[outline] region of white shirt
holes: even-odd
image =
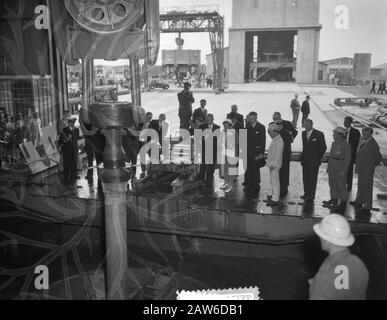
[[[269,148],[266,164],[267,167],[270,168],[274,167],[274,169],[280,169],[282,166],[282,161],[284,144],[283,140],[279,134],[272,140],[272,141]]]
[[[150,122],[145,122],[144,125],[143,129],[148,129],[150,125]]]
[[[308,142],[313,131],[313,129],[308,132],[307,133],[307,140]]]

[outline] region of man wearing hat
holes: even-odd
[[[268,152],[266,164],[270,171],[270,182],[272,189],[272,198],[268,201],[267,206],[275,206],[279,204],[280,192],[280,170],[282,166],[282,162],[284,146],[284,143],[280,134],[281,128],[276,124],[270,124],[268,131],[272,139]]]
[[[301,109],[302,115],[303,113],[302,120],[302,126],[304,122],[304,121],[309,118],[310,112],[310,102],[309,104],[310,99],[310,95],[308,95],[307,94],[306,99],[303,103]]]
[[[354,244],[355,240],[351,232],[350,226],[348,222],[342,215],[332,214],[327,216],[318,224],[313,227],[315,233],[320,237],[322,250],[326,251],[329,255],[324,261],[315,277],[309,281],[309,298],[312,300],[364,300],[366,297],[366,292],[369,280],[369,273],[363,262],[356,256],[351,254],[348,248]]]
[[[76,119],[72,118],[68,120],[68,126],[62,130],[60,134],[59,143],[62,147],[63,157],[63,167],[64,171],[63,172],[65,180],[68,181],[75,180],[77,176],[77,172],[78,152],[78,140],[80,140],[80,136],[79,129],[74,127]]]
[[[178,94],[179,108],[179,113],[178,113],[180,120],[180,128],[188,130],[190,125],[190,120],[192,116],[192,105],[195,101],[193,94],[190,90],[191,86],[189,83],[185,83],[184,86],[184,90]]]
[[[331,197],[331,201],[324,202],[324,206],[331,207],[339,213],[344,213],[345,211],[348,199],[348,191],[346,187],[347,174],[351,159],[351,147],[345,137],[346,131],[343,127],[338,127],[333,132],[333,138],[334,140],[332,144],[329,158],[328,167],[329,182]],[[340,199],[340,205],[338,202]]]

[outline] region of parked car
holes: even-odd
[[[160,88],[166,90],[168,90],[170,87],[168,83],[159,81],[151,81],[150,83],[150,87],[151,89]]]

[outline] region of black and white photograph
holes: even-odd
[[[223,316],[248,319],[246,310],[270,300],[387,300],[387,0],[0,0],[0,301],[112,300],[138,303],[135,313],[146,319]],[[256,300],[248,307],[240,300]]]

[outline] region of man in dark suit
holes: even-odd
[[[362,135],[357,153],[356,166],[356,172],[358,175],[358,190],[356,200],[350,203],[357,207],[361,208],[362,212],[369,214],[373,207],[373,192],[374,176],[376,167],[380,165],[382,160],[382,156],[379,145],[373,137],[373,129],[368,127],[367,127],[362,130]]]
[[[348,170],[347,177],[347,187],[348,191],[352,191],[353,180],[353,176],[354,166],[356,162],[356,157],[360,139],[361,137],[360,131],[352,126],[353,122],[353,118],[351,117],[346,117],[344,121],[344,126],[347,130],[346,135],[346,139],[349,144],[350,144],[352,153],[351,160]]]
[[[307,94],[306,99],[303,103],[301,109],[301,111],[303,115],[302,120],[302,124],[303,124],[305,120],[309,118],[310,112],[310,96],[308,95]]]
[[[232,119],[231,118],[232,124],[232,129],[236,130],[236,131],[239,135],[239,130],[244,129],[244,128],[243,124],[239,122],[236,118]]]
[[[275,124],[279,125],[281,129],[280,134],[283,140],[284,144],[283,157],[282,166],[280,170],[280,196],[283,197],[288,194],[289,179],[290,171],[290,166],[292,151],[291,145],[294,141],[298,134],[298,131],[295,129],[290,121],[283,120],[280,112],[275,112],[273,115],[273,120]]]
[[[243,125],[244,121],[244,119],[243,115],[238,113],[238,109],[237,105],[232,105],[231,107],[231,111],[228,115],[227,113],[227,119],[229,119],[231,120],[235,118],[237,119],[237,121]]]
[[[322,158],[324,155],[327,149],[325,138],[323,133],[313,128],[313,121],[310,119],[306,119],[304,125],[306,130],[302,133],[303,149],[301,157],[301,164],[303,169],[303,173],[304,195],[301,197],[307,202],[313,202],[315,198],[316,189],[319,170],[321,163]]]
[[[199,179],[203,181],[208,189],[213,187],[213,185],[215,168],[217,163],[217,157],[218,153],[217,146],[217,138],[210,135],[205,136],[203,139],[202,152],[202,163],[200,167]],[[211,130],[213,134],[221,127],[214,123],[214,117],[211,113],[207,115],[206,123],[200,127],[203,131],[207,130]],[[206,163],[205,152],[206,146],[205,142],[210,143],[213,138],[213,145],[212,143],[213,153],[213,159],[212,163]]]
[[[189,83],[185,83],[184,86],[184,90],[178,94],[179,108],[179,113],[178,113],[180,120],[180,128],[188,130],[189,128],[190,123],[189,123],[192,116],[192,105],[195,101],[193,94],[190,90],[191,86]]]
[[[79,148],[78,147],[78,140],[80,140],[80,134],[79,129],[74,126],[76,119],[68,119],[68,126],[61,131],[60,136],[59,143],[62,147],[63,155],[63,160],[64,176],[65,180],[69,181],[77,179],[77,172],[78,152]]]
[[[204,99],[203,98],[200,102],[200,108],[195,109],[195,110],[193,114],[193,119],[199,119],[201,124],[201,125],[205,124],[207,117],[207,113],[208,113],[206,109],[207,101]]]
[[[379,83],[378,90],[377,94],[382,94],[383,92],[383,83],[381,80]]]
[[[250,120],[250,124],[248,128],[247,135],[247,168],[245,176],[245,191],[252,195],[256,195],[260,190],[260,168],[265,166],[263,162],[266,145],[266,127],[257,121],[257,113],[252,111],[249,115]]]
[[[375,93],[376,95],[376,84],[375,80],[372,80],[372,88],[370,92],[371,93]]]

